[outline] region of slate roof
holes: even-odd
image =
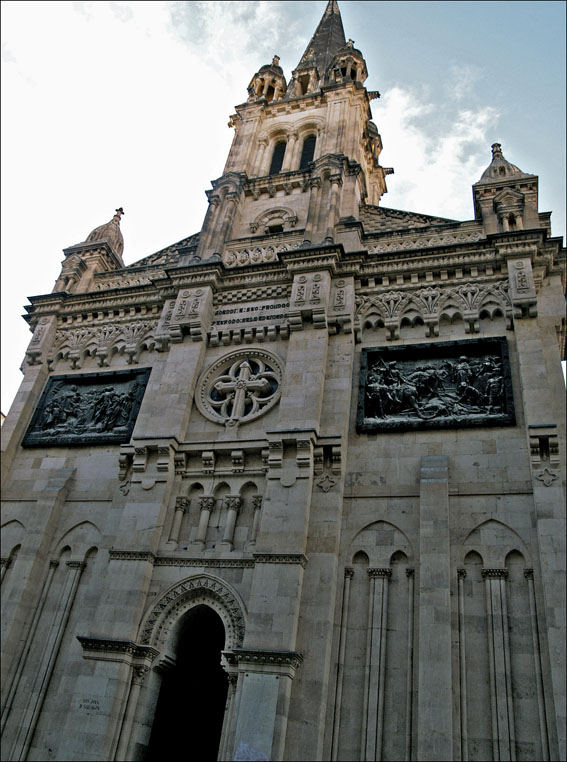
[[[363,205],[360,208],[359,220],[364,224],[364,230],[367,235],[423,227],[428,227],[434,225],[441,225],[454,224],[460,222],[457,220],[433,216],[388,208],[368,205]]]
[[[324,77],[326,71],[335,55],[346,43],[342,20],[337,0],[329,0],[326,9],[318,26],[298,65],[298,69],[313,56],[320,77]]]

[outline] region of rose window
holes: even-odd
[[[200,378],[196,399],[197,407],[204,416],[228,427],[236,426],[254,419],[266,412],[278,401],[281,391],[282,363],[275,355],[262,350],[251,350],[234,352],[213,364]]]

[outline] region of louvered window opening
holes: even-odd
[[[303,144],[299,168],[301,170],[307,169],[309,163],[313,160],[315,148],[316,138],[315,136],[309,136],[304,140]]]
[[[286,147],[286,142],[281,142],[276,144],[274,150],[270,167],[269,171],[269,175],[274,175],[280,173],[283,163]]]

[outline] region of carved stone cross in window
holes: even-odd
[[[237,376],[228,380],[219,380],[214,384],[214,388],[217,392],[231,395],[232,399],[232,409],[227,425],[234,425],[245,416],[247,402],[251,401],[253,409],[258,401],[253,392],[265,393],[270,391],[270,383],[266,378],[252,377],[252,369],[250,365],[247,361],[243,361],[239,366]]]

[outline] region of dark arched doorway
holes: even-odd
[[[206,605],[199,605],[189,610],[184,619],[177,646],[175,669],[163,676],[145,762],[155,762],[165,760],[198,760],[214,762],[217,758],[220,740],[228,686],[227,676],[220,664],[221,653],[225,643],[225,633],[222,621],[216,612]]]

